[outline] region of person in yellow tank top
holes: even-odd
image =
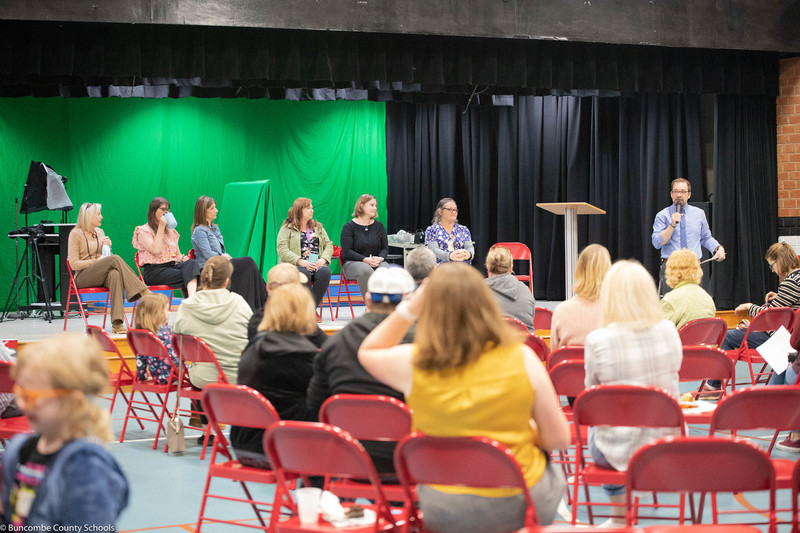
[[[499,308],[480,274],[473,267],[460,263],[447,263],[437,267],[409,301],[401,303],[362,343],[358,355],[360,364],[378,380],[404,393],[413,414],[414,430],[440,437],[487,436],[505,444],[512,450],[523,471],[541,524],[551,524],[565,488],[564,475],[549,462],[547,451],[566,448],[570,440],[569,429],[546,371],[533,353],[504,322]],[[417,490],[426,530],[438,533],[457,533],[515,531],[524,526],[524,500],[519,491],[500,489],[480,489],[446,486],[419,486]],[[414,345],[397,345],[418,315],[419,320]]]

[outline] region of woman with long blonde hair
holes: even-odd
[[[565,487],[563,476],[547,459],[547,450],[562,449],[570,442],[569,429],[546,371],[536,356],[507,326],[487,284],[475,269],[461,262],[440,264],[408,302],[402,302],[362,343],[358,353],[359,361],[376,379],[403,393],[413,412],[414,429],[433,436],[450,437],[481,435],[496,439],[510,448],[519,462],[535,504],[540,524],[551,524]],[[426,530],[440,532],[516,531],[524,524],[524,500],[519,492],[491,489],[466,489],[462,487],[418,486],[418,493]],[[397,345],[415,321],[417,326],[414,344]]]

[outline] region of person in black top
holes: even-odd
[[[282,420],[316,421],[316,414],[308,410],[306,404],[306,391],[312,375],[312,362],[319,349],[306,337],[316,329],[316,320],[314,300],[309,290],[299,283],[291,283],[271,290],[258,333],[243,351],[238,368],[238,384],[250,387],[261,393],[275,408]],[[265,460],[262,444],[263,429],[233,426],[231,430],[231,443],[240,461],[245,465],[262,466]]]
[[[365,295],[368,289],[367,284],[370,277],[377,268],[386,265],[385,261],[388,255],[388,240],[385,228],[382,223],[375,220],[377,216],[377,202],[374,196],[365,193],[357,201],[352,215],[353,219],[345,224],[341,233],[341,254],[342,270],[347,279],[356,280],[361,294]]]
[[[321,350],[314,358],[313,373],[306,395],[306,405],[309,413],[318,413],[321,405],[329,397],[336,394],[365,394],[390,396],[404,401],[403,394],[373,378],[360,364],[357,357],[359,347],[368,334],[392,312],[404,296],[414,291],[415,286],[414,281],[409,273],[398,267],[380,269],[369,279],[369,290],[366,297],[367,313],[349,324],[324,344]],[[395,443],[361,441],[372,458],[378,473],[394,473],[393,458]],[[413,342],[414,332],[412,327],[403,340],[404,344]]]

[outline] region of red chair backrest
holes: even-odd
[[[676,399],[662,389],[654,387],[629,385],[597,385],[585,390],[577,397],[573,406],[573,415],[576,424],[595,426],[672,427],[680,428],[681,434],[685,433],[684,419],[681,409]]]
[[[196,259],[196,254],[193,248],[192,248],[187,252],[187,256],[191,259]],[[137,253],[138,255],[138,252]]]
[[[712,414],[710,430],[712,435],[717,430],[789,429],[794,430],[800,428],[800,387],[790,386],[762,386],[741,388],[727,395],[720,401]]]
[[[357,439],[379,441],[398,441],[411,432],[412,422],[412,412],[406,404],[396,398],[380,395],[338,394],[328,398],[322,405],[319,412],[319,422],[336,426],[348,432]]]
[[[14,364],[9,361],[0,361],[0,393],[13,393],[13,389],[15,382],[11,374],[11,370]]]
[[[166,348],[159,338],[151,332],[147,330],[137,329],[129,329],[126,336],[129,344],[133,352],[138,355],[142,355],[152,357],[156,357],[168,360],[170,365],[172,365],[172,360]]]
[[[692,437],[665,437],[645,445],[634,454],[629,463],[626,475],[626,481],[628,494],[635,490],[661,492],[737,492],[753,490],[771,490],[771,509],[774,514],[775,469],[770,459],[762,449],[747,441],[730,438]]]
[[[138,274],[139,278],[143,280],[141,271],[140,266],[139,257],[139,253],[137,250],[134,255],[134,262],[137,269]]]
[[[536,307],[534,317],[534,328],[537,330],[551,330],[551,325],[553,312],[546,308],[540,307]]]
[[[531,261],[532,257],[532,253],[528,247],[522,243],[516,242],[498,242],[491,247],[501,246],[508,248],[514,260],[524,260]]]
[[[549,348],[546,342],[540,337],[534,334],[529,334],[526,339],[525,344],[532,349],[539,358],[543,362],[547,360],[549,355]]]
[[[102,351],[107,352],[114,353],[121,357],[121,355],[117,346],[105,330],[97,326],[89,325],[86,329],[86,334],[93,339],[99,344]]]
[[[585,390],[585,367],[583,361],[571,360],[564,360],[547,369],[556,393],[560,396],[576,397]]]
[[[774,331],[783,326],[788,330],[792,328],[795,318],[794,310],[787,307],[778,307],[774,308],[767,308],[758,313],[752,320],[747,330],[743,344],[746,340],[748,335],[752,332]]]
[[[335,258],[340,258],[341,256],[341,247],[337,245],[334,245],[333,248],[333,253],[332,257]]]
[[[504,317],[504,319],[507,323],[511,327],[516,330],[522,332],[527,336],[530,332],[527,326],[519,320],[511,317]]]
[[[734,377],[734,362],[726,355],[724,351],[713,346],[683,346],[683,357],[679,373],[679,379],[682,381],[697,381],[707,379],[713,379],[728,380]]]
[[[478,488],[521,488],[526,502],[526,526],[537,524],[534,505],[521,470],[510,449],[495,440],[483,436],[450,438],[428,436],[418,433],[414,433],[402,439],[395,452],[395,464],[398,475],[407,491],[409,501],[413,500],[409,487],[418,484],[437,484]]]
[[[714,317],[708,318],[696,319],[685,324],[679,331],[679,335],[684,346],[705,345],[721,346],[727,331],[727,323],[721,318]]]
[[[270,402],[257,391],[247,386],[215,383],[206,385],[203,389],[201,399],[203,409],[209,419],[221,424],[261,429],[266,429],[281,419]]]
[[[214,364],[218,370],[221,382],[229,383],[213,352],[207,344],[201,339],[197,337],[189,335],[175,333],[172,336],[172,346],[176,357],[180,358],[186,363],[207,363]]]
[[[795,311],[795,319],[790,339],[790,344],[795,351],[800,351],[800,308]]]
[[[582,365],[584,360],[584,346],[576,345],[568,345],[557,349],[551,352],[547,360],[547,369],[549,370],[561,362],[566,361],[579,361]]]

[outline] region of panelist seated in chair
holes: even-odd
[[[518,320],[528,327],[529,333],[534,333],[535,300],[529,287],[515,277],[512,271],[513,263],[513,258],[509,249],[502,246],[494,246],[489,250],[486,260],[486,267],[488,275],[487,283],[504,315]]]
[[[262,307],[266,301],[267,295],[265,282],[254,260],[248,256],[233,258],[225,252],[224,240],[219,227],[214,221],[219,213],[214,199],[207,196],[201,196],[196,201],[191,239],[198,266],[201,270],[209,258],[216,256],[224,256],[230,259],[234,270],[231,278],[230,291],[242,296],[253,311]]]
[[[385,228],[381,222],[374,220],[378,217],[377,208],[377,201],[373,195],[365,194],[360,196],[355,205],[351,220],[343,226],[340,237],[342,270],[347,279],[356,280],[361,295],[365,295],[368,289],[367,283],[370,277],[376,269],[388,265],[385,261],[388,256],[388,239]]]
[[[678,330],[689,321],[705,318],[713,318],[716,314],[716,306],[712,298],[700,285],[703,274],[698,258],[694,251],[686,248],[682,248],[673,252],[669,257],[666,263],[665,276],[666,283],[672,290],[666,293],[661,301],[662,309],[667,319],[673,322]]]
[[[425,245],[435,253],[438,263],[449,262],[462,262],[471,263],[474,253],[474,248],[469,228],[458,223],[458,210],[456,202],[451,198],[443,198],[438,203],[432,219],[432,225],[427,228],[425,234]]]
[[[307,286],[311,289],[315,304],[318,307],[327,292],[331,275],[330,265],[333,254],[333,245],[321,223],[313,219],[314,210],[311,199],[301,197],[295,200],[289,210],[286,218],[279,231],[277,238],[277,251],[280,261],[294,265],[308,279]]]
[[[128,301],[133,302],[149,292],[146,286],[121,257],[110,253],[112,243],[100,227],[102,220],[101,203],[84,203],[79,210],[76,227],[71,230],[68,240],[68,254],[70,266],[74,271],[74,279],[77,288],[105,287],[109,289],[110,311],[112,322],[112,332],[116,334],[125,333],[124,318],[124,299],[127,294]],[[107,246],[108,255],[104,255],[104,246]]]
[[[179,247],[179,234],[175,229],[177,222],[170,212],[170,202],[162,197],[156,197],[150,203],[147,215],[147,223],[135,228],[131,245],[139,251],[139,262],[144,281],[149,285],[165,285],[182,289],[184,297],[190,297],[195,293],[200,270],[196,261],[181,253]]]
[[[413,411],[414,430],[436,437],[486,436],[497,440],[510,448],[519,463],[537,512],[539,524],[551,524],[566,486],[562,472],[547,459],[546,451],[566,448],[570,441],[570,430],[548,375],[540,361],[506,323],[483,278],[477,270],[465,264],[453,262],[438,266],[408,302],[403,302],[366,337],[359,350],[359,361],[376,379],[404,394],[408,405]],[[439,532],[516,531],[524,525],[525,503],[522,494],[515,490],[418,485],[417,491],[426,529]],[[414,344],[398,344],[418,317]]]

